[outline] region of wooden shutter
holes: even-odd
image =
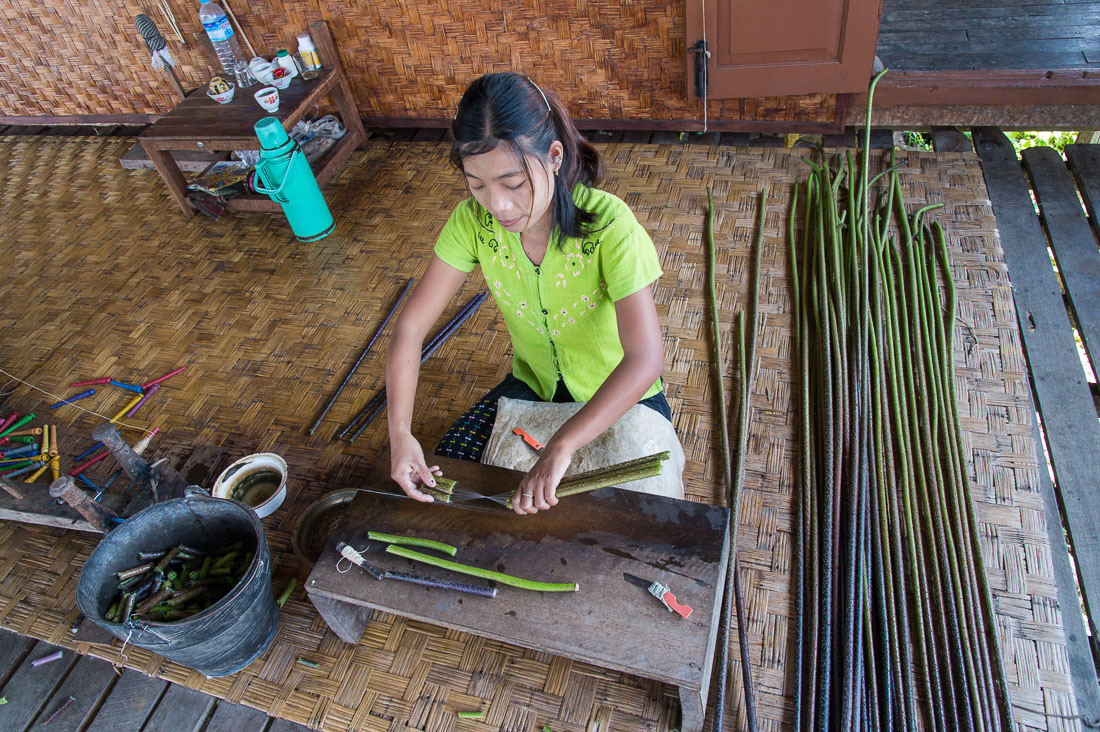
[[[847,93],[865,91],[871,76],[882,0],[686,0],[686,43],[688,95],[696,97],[694,45],[703,38],[703,20],[705,7],[707,45],[711,54],[709,61],[709,98],[726,98],[774,96],[816,93]]]

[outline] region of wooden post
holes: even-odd
[[[333,40],[327,25],[324,21],[315,21],[309,25],[310,35],[321,58],[322,65],[329,65],[335,73],[340,74],[341,79],[333,91],[339,109],[343,118],[343,123],[349,134],[355,133],[359,135],[360,143],[357,149],[365,149],[367,138],[350,86],[345,75]]]
[[[111,518],[117,518],[115,514],[104,506],[91,500],[87,493],[76,485],[73,477],[65,474],[52,483],[49,490],[51,496],[63,500],[79,512],[92,527],[103,533],[108,533],[111,528]]]

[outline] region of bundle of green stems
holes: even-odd
[[[905,730],[1012,732],[1011,708],[969,484],[958,414],[952,356],[956,298],[945,234],[938,221],[926,226],[925,215],[938,205],[908,210],[893,161],[870,180],[869,125],[860,163],[849,153],[810,162],[811,177],[795,191],[788,231],[793,278],[794,350],[802,384],[799,404],[801,445],[796,528],[797,654],[794,661],[796,731]]]
[[[239,542],[211,552],[205,552],[182,544],[155,552],[139,552],[137,559],[143,563],[117,573],[119,594],[105,614],[106,621],[124,624],[132,620],[167,622],[182,620],[211,606],[235,587],[251,564],[254,554],[243,550],[243,543]]]

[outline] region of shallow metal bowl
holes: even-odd
[[[344,489],[329,492],[312,503],[301,516],[292,537],[292,549],[298,557],[311,564],[317,561],[332,535],[342,526],[346,510],[357,492],[355,489]]]

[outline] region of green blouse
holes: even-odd
[[[596,216],[584,237],[566,239],[561,247],[553,237],[542,262],[536,267],[522,249],[518,234],[507,231],[471,197],[457,207],[437,239],[435,252],[443,262],[467,273],[479,265],[504,319],[514,347],[513,374],[533,388],[543,400],[552,400],[559,375],[575,399],[588,402],[625,355],[619,340],[614,303],[653,283],[662,273],[652,240],[622,200],[606,191],[577,185],[573,201]],[[642,398],[654,396],[661,388],[659,379]]]

